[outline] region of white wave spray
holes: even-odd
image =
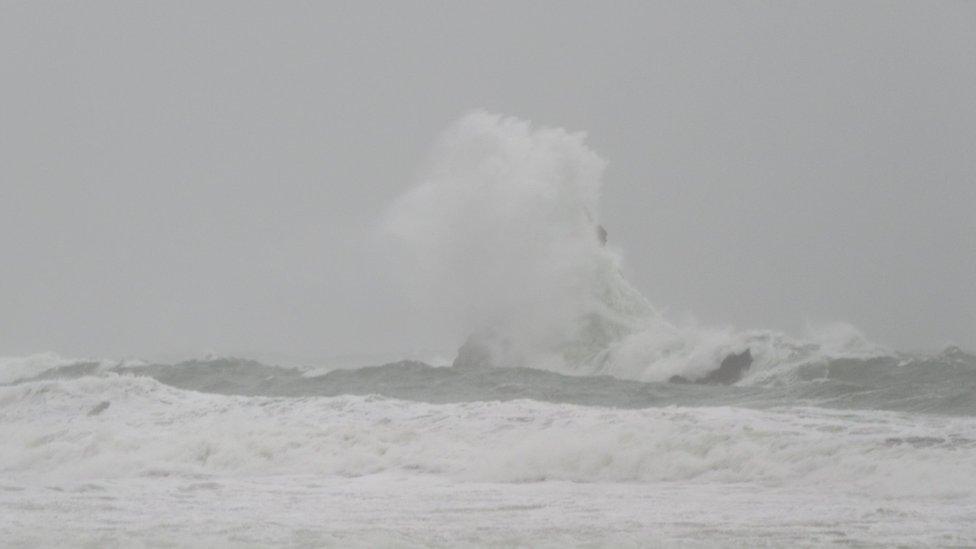
[[[311,475],[350,477],[386,473],[402,477],[419,474],[482,482],[514,482],[564,480],[579,482],[640,482],[673,481],[762,482],[771,485],[827,485],[885,495],[904,496],[935,493],[948,497],[970,497],[976,488],[976,423],[972,418],[916,417],[890,412],[799,408],[764,410],[720,407],[627,410],[562,405],[526,400],[435,405],[369,396],[350,396],[306,399],[222,396],[173,388],[144,377],[110,375],[0,386],[0,437],[0,472],[6,479],[56,481],[129,477]]]
[[[456,328],[458,339],[468,334],[489,354],[492,365],[527,366],[577,374],[606,374],[649,381],[664,380],[676,374],[698,379],[717,367],[724,356],[749,349],[755,360],[751,376],[760,380],[772,365],[808,361],[829,349],[838,354],[864,355],[881,352],[850,326],[837,324],[824,331],[826,337],[801,342],[770,331],[740,332],[669,323],[620,273],[621,253],[601,241],[599,202],[605,161],[586,146],[585,135],[556,128],[537,128],[523,120],[481,112],[466,115],[444,133],[436,145],[426,177],[392,206],[384,226],[402,245],[402,269],[410,289],[425,307]]]

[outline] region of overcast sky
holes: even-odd
[[[976,343],[976,2],[517,2],[451,3],[2,2],[0,13],[0,356],[51,350],[70,355],[117,357],[206,352],[314,356],[452,346],[418,322],[371,237],[388,205],[415,181],[436,134],[465,112],[479,107],[589,134],[589,145],[608,161],[602,214],[612,242],[625,250],[627,275],[655,303],[677,318],[692,313],[702,324],[801,331],[806,324],[840,320],[855,324],[873,340],[904,350]]]

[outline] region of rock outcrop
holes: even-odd
[[[714,370],[704,377],[700,379],[692,381],[682,376],[672,376],[669,381],[673,383],[691,383],[713,385],[730,385],[740,380],[751,365],[753,361],[750,350],[747,349],[741,353],[735,354],[730,354],[723,360],[718,369]]]
[[[462,346],[458,349],[458,354],[453,363],[453,367],[467,369],[479,369],[490,368],[493,366],[491,352],[489,348],[477,338],[473,336],[468,338]]]

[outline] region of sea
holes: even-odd
[[[467,368],[410,361],[325,372],[268,365],[245,359],[215,358],[170,364],[74,360],[48,354],[2,359],[0,373],[0,545],[11,547],[202,547],[333,546],[337,547],[578,546],[902,546],[973,547],[976,539],[976,357],[953,347],[940,353],[815,361],[791,380],[722,386],[625,380],[609,376],[574,376],[528,368]]]
[[[679,321],[652,305],[627,277],[626,255],[615,240],[614,220],[599,209],[604,161],[586,145],[585,135],[477,110],[447,129],[432,152],[429,168],[377,223],[396,278],[417,316],[403,319],[403,330],[430,329],[452,343],[444,361],[403,354],[384,360],[322,364],[244,356],[210,356],[189,360],[74,358],[48,353],[0,358],[0,547],[976,547],[976,355],[955,346],[932,352],[908,352],[877,344],[848,323],[832,321],[797,336],[770,329],[739,329]]]

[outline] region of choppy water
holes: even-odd
[[[886,544],[969,546],[976,543],[976,358],[956,349],[938,355],[834,361],[808,365],[784,379],[754,385],[704,386],[562,375],[533,369],[464,370],[408,362],[322,374],[232,358],[161,365],[35,360],[34,371],[8,360],[9,372],[29,373],[0,387],[0,536],[16,544],[177,545],[556,545],[568,543],[625,544],[783,545]]]
[[[747,378],[732,386],[640,382],[605,376],[572,376],[528,368],[486,368],[478,369],[435,367],[414,360],[356,369],[336,369],[320,375],[315,370],[269,366],[255,361],[230,358],[192,361],[175,364],[117,364],[95,361],[80,361],[71,363],[45,362],[39,367],[42,371],[20,377],[19,382],[74,378],[95,375],[146,376],[180,389],[230,395],[306,397],[311,396],[376,395],[397,399],[434,403],[527,399],[547,402],[623,408],[719,405],[765,408],[780,406],[805,406],[914,412],[951,415],[976,415],[976,357],[957,348],[932,355],[899,354],[863,359],[816,360],[799,366],[791,365],[782,376],[768,376],[759,381]]]
[[[448,129],[432,156],[430,173],[393,205],[382,225],[400,243],[404,265],[395,269],[427,317],[468,338],[452,368],[409,362],[327,372],[226,359],[171,364],[71,360],[49,355],[0,360],[0,544],[64,546],[530,546],[976,546],[976,357],[954,348],[935,355],[907,355],[876,346],[851,326],[835,323],[798,339],[770,330],[741,331],[672,323],[623,278],[620,254],[599,223],[602,159],[586,146],[584,135],[475,112]]]

